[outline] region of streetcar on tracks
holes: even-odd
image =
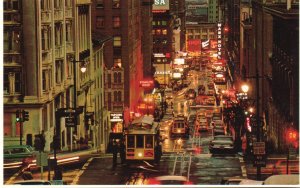
[[[147,116],[145,115],[133,120],[131,124],[126,128],[124,132],[125,146],[125,156],[126,162],[135,161],[150,161],[159,162],[162,154],[162,148],[160,144],[160,140],[159,125],[157,122],[154,122],[154,118],[151,116]]]
[[[186,118],[183,116],[178,116],[174,118],[173,123],[171,126],[171,137],[181,136],[186,137],[188,138],[189,136],[189,128]]]

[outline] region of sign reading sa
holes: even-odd
[[[165,0],[155,0],[154,4],[157,5],[166,5],[166,4]]]

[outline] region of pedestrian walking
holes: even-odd
[[[118,147],[116,140],[115,141],[114,139],[112,148],[113,158],[113,166],[115,167],[117,165],[117,161]]]
[[[57,166],[54,172],[54,175],[53,180],[62,180],[63,174],[62,176],[62,171],[61,167]]]
[[[121,164],[124,164],[125,162],[125,145],[123,139],[120,144],[120,149],[119,149],[121,161]]]

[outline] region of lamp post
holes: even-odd
[[[76,67],[76,63],[81,63],[81,69],[80,69],[82,73],[86,72],[86,66],[87,62],[82,60],[78,60],[78,62],[74,57],[72,61],[73,65],[73,72],[74,76],[73,80],[74,90],[73,89],[74,93],[74,99],[73,104],[74,104],[73,106],[76,111],[77,105],[77,89],[76,84],[77,74]],[[70,131],[70,149],[72,152],[73,142],[73,129],[71,126]],[[75,125],[77,125],[77,115],[75,112],[75,118],[74,116],[75,120],[74,118]]]
[[[260,142],[261,140],[261,135],[260,131],[261,127],[260,122],[260,109],[259,102],[260,98],[259,93],[259,78],[264,78],[260,76],[259,75],[257,67],[256,70],[256,75],[253,77],[246,77],[244,78],[255,79],[256,85],[256,125],[257,123],[256,138],[257,142]],[[257,180],[260,180],[261,178],[261,166],[259,165],[257,165]],[[247,85],[242,85],[242,91],[244,92],[248,92],[249,88],[249,86]]]

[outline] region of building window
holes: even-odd
[[[109,91],[108,96],[108,110],[111,111],[111,93]]]
[[[118,96],[116,95],[118,95],[117,91],[114,91],[114,102],[118,102]]]
[[[111,74],[107,74],[108,89],[109,88],[111,88]]]
[[[46,11],[50,9],[51,9],[51,5],[49,0],[41,0],[41,9],[42,11]],[[69,1],[71,0],[66,0]],[[67,1],[66,4],[67,6]]]
[[[163,35],[167,35],[167,29],[163,29],[162,32]]]
[[[20,31],[13,30],[15,31],[10,30],[6,30],[3,35],[4,39],[4,52],[10,52],[14,51],[15,52],[19,52],[20,50]]]
[[[120,83],[121,83],[122,77],[122,76],[121,72],[118,72],[117,77],[117,82]]]
[[[4,0],[3,5],[3,9],[6,10],[19,10],[19,0]]]
[[[158,26],[161,25],[161,21],[157,21],[157,24]]]
[[[54,0],[54,8],[57,9],[61,9],[61,0]]]
[[[55,77],[56,81],[56,84],[61,84],[62,80],[62,61],[56,61],[55,64],[55,73],[56,79]]]
[[[115,36],[113,39],[113,43],[114,47],[121,47],[121,36]]]
[[[102,17],[98,16],[97,18],[96,16],[96,28],[104,28],[104,17]]]
[[[122,100],[122,92],[120,91],[118,91],[118,97],[117,97],[119,102],[123,101]]]
[[[96,3],[96,8],[104,8],[104,2],[103,1],[105,0],[97,0]]]
[[[161,35],[161,30],[159,29],[157,29],[156,32],[157,35]]]
[[[44,92],[47,91],[48,91],[49,87],[48,72],[47,70],[43,70],[42,75],[42,88]]]
[[[117,72],[114,72],[114,83],[117,83]]]
[[[168,25],[167,24],[167,21],[163,21],[160,23],[164,26]]]
[[[10,81],[9,77],[9,73],[5,72],[4,73],[4,89],[3,87],[4,91],[4,94],[9,94],[10,92],[10,83],[9,79]]]
[[[49,27],[45,27],[47,26],[43,27],[41,34],[42,36],[42,50],[49,50],[51,47],[51,28]]]
[[[120,0],[112,0],[112,7],[115,8],[120,8]]]
[[[113,17],[113,27],[115,28],[119,28],[120,26],[120,22],[121,24],[120,19],[120,18],[118,15],[117,17]]]
[[[9,71],[5,71],[4,74],[4,86],[3,91],[4,89],[4,94],[8,95],[12,95],[16,93],[21,93],[21,85],[22,87],[21,80],[21,72],[12,70],[11,72]]]
[[[152,21],[152,25],[155,26],[156,24],[156,22],[154,21]]]
[[[66,41],[68,42],[72,42],[72,23],[70,22],[66,22]]]
[[[55,45],[56,45],[60,46],[62,43],[63,34],[62,31],[62,24],[60,23],[56,23],[55,26]]]

